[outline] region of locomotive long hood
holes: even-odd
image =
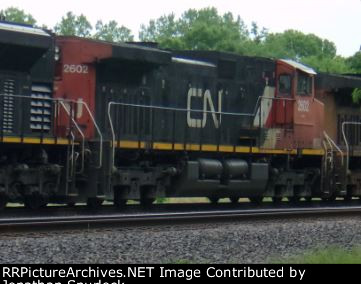
[[[112,53],[111,57],[105,58],[104,61],[115,61],[119,60],[124,61],[135,61],[147,63],[160,65],[167,64],[171,63],[171,53],[169,52],[153,48],[145,47],[133,44],[117,44],[112,46]]]
[[[23,71],[29,70],[34,63],[52,46],[52,36],[42,30],[28,26],[9,24],[0,22],[0,69]]]
[[[343,75],[331,74],[321,73],[316,76],[316,82],[315,80],[316,88],[319,89],[330,90],[346,88],[361,88],[361,78],[356,76],[348,75]]]

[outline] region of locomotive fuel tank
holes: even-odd
[[[196,161],[188,161],[180,176],[176,177],[173,184],[174,196],[192,196],[196,197],[207,196],[216,196],[220,197],[237,196],[241,197],[256,196],[260,196],[265,192],[268,180],[269,165],[266,163],[252,163],[248,164],[245,160],[232,159],[222,162],[215,159],[199,159]]]
[[[244,179],[247,174],[248,174],[249,170],[249,166],[247,162],[244,160],[232,159],[230,160],[225,160],[223,164],[224,166],[224,175],[223,175],[226,180],[233,179]]]
[[[221,162],[217,160],[211,159],[198,159],[199,169],[199,175],[201,179],[220,179],[223,170],[223,166]]]

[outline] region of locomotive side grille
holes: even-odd
[[[51,101],[46,99],[51,99],[51,89],[47,86],[37,85],[33,85],[32,88],[31,98],[30,115],[30,129],[34,132],[49,132],[51,128],[51,119],[52,105]]]
[[[14,126],[14,112],[15,108],[14,101],[14,97],[11,97],[11,95],[15,95],[15,81],[11,79],[7,79],[3,81],[3,92],[2,92],[4,96],[3,99],[3,105],[2,109],[3,113],[2,124],[2,129],[3,133],[9,133],[13,132]]]

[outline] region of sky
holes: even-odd
[[[62,0],[58,1],[40,0],[0,0],[0,10],[13,6],[22,9],[27,13],[31,13],[40,25],[44,24],[52,28],[69,10],[77,15],[84,14],[94,27],[97,20],[107,21],[114,20],[132,30],[133,34],[137,37],[141,24],[146,24],[152,19],[174,12],[177,16],[181,16],[183,12],[190,8],[197,9],[208,7],[216,7],[220,14],[231,12],[236,16],[240,16],[249,27],[254,20],[260,27],[265,27],[271,32],[282,32],[288,29],[295,29],[307,33],[312,33],[322,38],[333,41],[336,45],[338,54],[347,57],[360,50],[361,42],[361,0],[233,0],[180,0],[176,1],[168,0],[151,0],[147,1],[133,0],[103,0],[99,1],[81,0]]]

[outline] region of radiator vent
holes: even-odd
[[[33,85],[32,88],[31,98],[30,119],[30,129],[34,132],[49,132],[51,128],[52,101],[50,101],[51,97],[51,89],[47,86],[37,85]]]
[[[15,80],[8,79],[3,81],[3,90],[2,94],[4,95],[3,98],[3,106],[2,129],[3,133],[9,133],[13,132],[14,128],[14,116],[15,104],[13,95],[15,95]]]

